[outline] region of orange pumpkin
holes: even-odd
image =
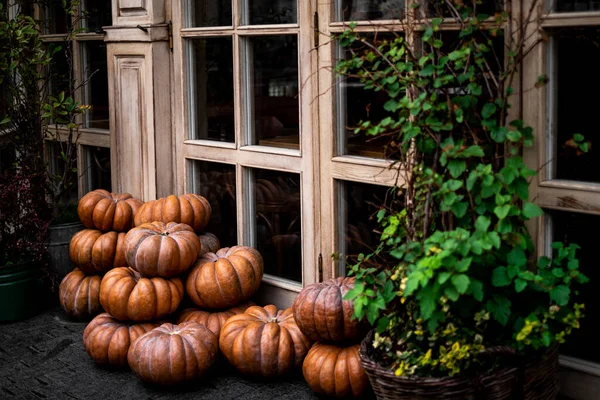
[[[370,386],[368,378],[364,370],[361,365],[358,351],[360,345],[356,344],[348,347],[341,347],[333,344],[315,343],[311,348],[303,362],[303,374],[306,381],[313,392],[326,395],[332,397],[346,397],[348,396],[359,397],[363,396]]]
[[[130,230],[125,237],[125,256],[128,265],[146,277],[153,277],[157,276],[167,278],[183,273],[194,263],[202,251],[202,246],[200,241],[189,225],[172,222],[168,223],[158,222],[151,222],[139,226]]]
[[[102,278],[97,275],[86,275],[81,269],[76,268],[64,277],[59,286],[59,299],[62,309],[71,317],[75,319],[82,320],[89,319],[102,312],[102,307],[99,298],[100,287]]]
[[[183,298],[184,290],[182,281],[178,278],[165,279],[160,277],[144,278],[135,270],[125,267],[120,267],[107,272],[103,277],[100,287],[100,302],[106,311],[119,320],[125,321],[130,320],[139,322],[157,320],[173,313],[179,306]]]
[[[112,231],[106,233],[93,229],[85,229],[76,233],[71,239],[69,249],[69,255],[72,262],[80,269],[87,274],[103,273],[113,268],[118,267],[126,266],[124,243],[125,233]]]
[[[104,232],[113,231],[122,232],[126,232],[133,226],[134,216],[143,203],[142,201],[134,198],[128,193],[119,194],[111,193],[105,190],[99,189],[88,193],[81,198],[78,204],[78,214],[81,221],[87,228],[100,230]]]
[[[135,226],[155,221],[184,223],[190,225],[195,232],[201,232],[209,222],[212,210],[208,200],[202,196],[194,194],[186,194],[179,196],[170,195],[167,197],[149,201],[144,204],[135,215]]]
[[[219,339],[219,344],[221,351],[231,364],[246,375],[267,378],[272,378],[284,375],[293,369],[300,367],[311,345],[310,341],[299,329],[295,322],[291,308],[286,309],[285,311],[279,310],[273,305],[268,305],[264,307],[255,306],[249,307],[244,313],[230,317],[222,328]]]
[[[199,307],[213,309],[222,309],[234,306],[250,298],[259,288],[263,275],[263,259],[259,252],[251,247],[243,246],[236,246],[229,248],[223,248],[214,253],[206,253],[198,259],[189,273],[186,283],[186,290],[191,300]]]
[[[152,323],[144,323],[138,324],[120,321],[111,316],[109,313],[102,313],[95,317],[86,327],[83,334],[83,341],[86,351],[95,362],[101,365],[127,366],[127,353],[130,346],[138,337],[158,326],[158,324]]]
[[[331,341],[335,342],[361,339],[365,332],[363,324],[352,317],[354,312],[353,302],[343,299],[346,294],[354,285],[354,278],[339,277],[322,282],[309,285],[300,292],[293,303],[293,311],[296,322],[304,334],[314,341]]]
[[[170,385],[195,380],[203,376],[215,361],[218,353],[218,338],[203,325],[192,322],[188,322],[178,325],[166,323],[139,337],[131,346],[128,353],[128,363],[135,374],[141,379],[146,382],[163,385]]]
[[[211,252],[216,253],[221,247],[220,242],[216,235],[210,232],[206,232],[198,236],[202,245],[204,252]]]
[[[191,308],[184,309],[180,314],[177,320],[178,325],[184,322],[196,322],[205,326],[218,337],[222,327],[229,318],[235,315],[244,313],[245,310],[249,307],[255,305],[253,302],[248,302],[226,310],[213,312]]]

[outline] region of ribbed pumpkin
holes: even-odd
[[[255,305],[253,302],[247,302],[237,306],[226,310],[213,312],[205,310],[201,310],[194,308],[189,308],[182,310],[177,320],[178,325],[184,322],[196,322],[205,326],[218,337],[222,327],[229,318],[235,315],[244,313],[245,310],[249,307]]]
[[[220,242],[216,235],[215,234],[208,232],[198,235],[204,251],[207,252],[211,252],[216,253],[221,247]]]
[[[291,308],[282,311],[272,304],[264,307],[255,306],[249,307],[244,313],[230,317],[222,328],[220,333],[219,344],[221,351],[231,364],[244,374],[257,377],[272,378],[284,375],[293,369],[300,367],[311,345],[310,341],[299,329],[295,322]]]
[[[125,232],[129,230],[133,225],[134,221],[134,216],[143,203],[141,200],[133,198],[129,193],[118,194],[112,193],[102,189],[98,189],[88,193],[81,198],[78,204],[78,214],[80,219],[84,226],[91,229],[97,229],[106,232],[110,231]]]
[[[128,265],[146,277],[153,277],[157,276],[167,278],[183,273],[194,263],[202,251],[202,244],[190,226],[186,224],[172,222],[168,223],[160,222],[149,222],[130,230],[125,237],[125,256]]]
[[[183,282],[178,278],[165,279],[160,277],[148,278],[143,278],[138,272],[126,267],[120,267],[107,272],[103,277],[100,287],[100,302],[106,311],[119,320],[125,321],[130,320],[139,322],[156,320],[164,317],[174,312],[181,303],[184,293]]]
[[[122,232],[119,233],[114,231],[104,233],[98,230],[92,229],[85,229],[76,233],[71,239],[69,249],[69,255],[72,262],[80,269],[87,274],[103,273],[113,268],[126,266],[124,240],[126,234]]]
[[[332,341],[336,342],[360,339],[365,334],[364,325],[352,317],[354,310],[352,301],[342,299],[354,285],[354,278],[339,277],[322,282],[309,285],[300,292],[293,303],[293,311],[296,322],[304,334],[314,341]]]
[[[250,298],[259,288],[263,275],[263,259],[259,252],[251,247],[243,246],[235,246],[230,248],[223,248],[214,253],[206,253],[198,259],[190,271],[186,283],[186,290],[191,300],[201,308],[222,309],[232,307]]]
[[[62,308],[70,317],[80,320],[90,319],[102,311],[102,307],[99,298],[100,287],[102,278],[97,275],[86,275],[81,269],[76,268],[64,277],[59,286],[59,300]]]
[[[212,210],[208,201],[202,196],[194,194],[186,194],[179,196],[170,195],[167,197],[149,201],[144,204],[135,215],[135,226],[154,221],[184,223],[190,225],[195,232],[201,232],[209,222]]]
[[[315,343],[311,348],[303,362],[303,374],[306,381],[313,392],[326,395],[332,397],[346,397],[350,396],[359,397],[363,396],[369,387],[369,380],[364,370],[361,365],[358,351],[360,345],[356,344],[348,347],[341,347],[333,344]]]
[[[144,323],[138,324],[120,321],[111,316],[109,313],[102,313],[95,317],[86,327],[83,334],[83,341],[86,351],[95,362],[101,365],[127,366],[127,353],[131,344],[140,336],[158,326],[156,323]]]
[[[128,353],[128,363],[135,374],[141,379],[146,382],[163,385],[170,385],[195,380],[203,376],[215,361],[218,353],[218,339],[210,330],[203,325],[192,322],[188,322],[178,325],[166,323],[139,337],[131,346]]]

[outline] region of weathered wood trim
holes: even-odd
[[[165,0],[112,0],[112,18],[113,26],[122,26],[142,24],[157,24],[166,22],[165,19]]]
[[[169,40],[168,29],[168,24],[160,24],[158,25],[149,25],[141,26],[147,30],[146,32],[139,28],[135,27],[120,27],[116,26],[104,28],[106,33],[104,38],[105,42],[144,42],[167,41]]]

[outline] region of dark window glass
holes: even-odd
[[[550,4],[557,4],[554,11],[561,12],[572,12],[595,11],[600,11],[600,1],[596,0],[555,0]]]
[[[85,161],[85,169],[83,173],[86,187],[85,188],[86,193],[93,190],[100,189],[111,191],[111,167],[110,148],[91,146],[83,146]]]
[[[253,25],[266,24],[278,24],[297,23],[297,0],[246,0],[247,4],[247,8],[249,15],[249,23]]]
[[[190,75],[193,82],[189,91],[190,109],[195,111],[190,120],[191,138],[231,142],[235,142],[234,111],[233,60],[232,37],[221,37],[219,38],[197,39],[190,41],[190,56],[192,61]]]
[[[59,42],[57,43],[49,43],[50,48],[53,53],[52,58],[52,62],[50,66],[50,74],[49,89],[48,91],[50,95],[56,97],[62,92],[64,92],[66,97],[71,95],[71,69],[72,59],[71,44],[63,42]]]
[[[109,129],[108,85],[107,53],[106,48],[106,44],[102,41],[87,41],[83,43],[84,75],[86,77],[84,102],[93,107],[86,113],[86,128]]]
[[[493,16],[495,13],[503,10],[506,0],[483,0],[479,1],[468,0],[463,3],[471,10],[479,14],[484,14],[488,16]],[[434,17],[440,16],[452,18],[457,16],[452,8],[448,6],[446,0],[430,0],[420,3],[427,6],[427,16]]]
[[[187,27],[203,27],[226,26],[232,26],[232,0],[213,0],[209,1],[203,0],[188,0],[188,4]]]
[[[398,19],[402,18],[405,12],[405,0],[336,0],[335,4],[336,10],[336,21],[378,20],[383,20]]]
[[[299,149],[299,109],[298,86],[298,47],[297,36],[293,35],[250,37],[248,51],[253,72],[249,86],[250,95],[253,99],[252,109],[254,136],[254,144],[295,149]]]
[[[46,149],[48,160],[50,173],[57,176],[63,176],[66,167],[61,155],[67,153],[65,142],[51,141],[46,141]],[[71,179],[66,182],[69,186],[64,199],[64,204],[77,204],[79,199],[78,196],[78,173],[76,173],[71,175]]]
[[[208,200],[211,206],[212,210],[211,218],[205,230],[216,235],[220,242],[222,247],[230,247],[238,244],[237,237],[236,182],[236,177],[235,166],[226,164],[193,160],[190,160],[190,191],[203,196]]]
[[[301,240],[302,236],[301,223],[300,192],[300,175],[296,174],[269,170],[255,169],[253,175],[256,218],[256,240],[257,248],[263,256],[265,273],[295,281],[301,282],[302,276],[302,263]]]
[[[63,7],[62,0],[48,0],[45,2],[44,13],[44,18],[42,23],[44,27],[43,31],[48,34],[63,34],[68,32],[72,26],[71,16],[66,11],[70,6],[70,1],[67,1],[67,6]]]
[[[600,64],[600,27],[588,28],[557,30],[553,32],[554,52],[553,57],[556,72],[551,86],[556,90],[552,95],[555,107],[555,121],[554,132],[556,151],[556,179],[562,179],[593,182],[600,182],[600,158],[597,154],[600,150],[595,144],[598,133],[597,117],[600,106],[600,101],[593,94],[600,92],[600,77],[597,72]],[[591,145],[588,153],[582,154],[573,145],[574,134],[582,134]]]
[[[566,343],[560,345],[561,353],[567,355],[595,362],[600,362],[600,344],[597,339],[600,332],[600,327],[595,320],[600,313],[600,298],[597,294],[598,286],[600,279],[600,270],[597,266],[597,255],[595,251],[597,245],[597,232],[596,228],[600,223],[600,217],[592,215],[557,211],[551,211],[553,241],[575,243],[581,247],[577,253],[580,264],[580,269],[590,280],[584,287],[576,301],[585,304],[585,316],[581,321],[581,329],[574,329],[570,336],[566,338]]]
[[[112,26],[111,1],[101,0],[88,0],[84,2],[85,7],[84,18],[86,28],[88,32],[102,32],[102,26]]]

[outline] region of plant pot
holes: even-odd
[[[73,235],[85,227],[79,222],[51,225],[49,229],[49,234],[47,250],[48,252],[48,267],[51,274],[57,282],[61,282],[65,275],[72,271],[75,267],[72,263],[69,256],[69,245]]]
[[[556,399],[560,390],[558,370],[559,372],[559,349],[557,344],[542,355],[536,359],[525,364],[523,370],[523,400],[547,400]]]
[[[371,331],[363,341],[359,351],[361,363],[369,379],[378,400],[477,400],[481,399],[490,400],[506,400],[519,398],[520,389],[519,368],[515,367],[508,367],[475,376],[463,377],[408,377],[396,376],[392,370],[381,368],[373,359],[372,342],[373,332]]]
[[[0,267],[0,322],[8,322],[21,320],[35,315],[43,310],[47,303],[47,289],[44,283],[42,272],[38,262],[30,262],[26,263]]]

